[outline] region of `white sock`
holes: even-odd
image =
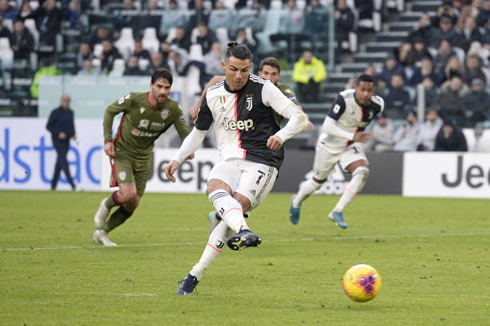
[[[195,276],[199,280],[201,279],[204,273],[221,253],[226,244],[226,241],[232,231],[228,227],[225,222],[220,222],[210,235],[207,244],[199,261],[193,268],[190,273],[191,275]]]
[[[310,196],[310,195],[321,187],[322,183],[318,183],[312,179],[310,179],[303,183],[295,197],[292,203],[294,207],[300,207],[303,201]]]
[[[361,191],[364,186],[369,174],[369,169],[364,167],[358,167],[354,172],[351,180],[346,187],[343,194],[334,209],[337,212],[341,212],[356,198],[357,194]]]
[[[249,228],[243,216],[243,211],[241,206],[239,202],[235,199],[227,192],[224,190],[220,189],[212,192],[208,196],[211,202],[216,209],[219,213],[222,219],[226,224],[226,225],[237,233],[242,229],[249,229]]]

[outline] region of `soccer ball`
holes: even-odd
[[[344,274],[343,283],[344,290],[348,297],[354,301],[359,302],[366,302],[372,300],[378,293],[381,287],[381,278],[377,271],[371,266],[364,264],[360,264],[352,267]]]

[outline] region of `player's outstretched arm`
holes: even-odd
[[[191,118],[194,124],[196,121],[198,112],[202,101],[205,95],[207,90],[212,86],[220,82],[226,78],[225,76],[214,76],[207,84],[204,90],[203,90],[199,100],[196,104],[189,109]]]
[[[177,180],[175,178],[173,175],[180,165],[180,163],[174,160],[173,159],[170,163],[165,166],[164,171],[167,178],[173,183]]]

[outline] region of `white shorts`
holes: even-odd
[[[240,159],[232,159],[217,163],[211,170],[208,178],[208,182],[212,179],[218,179],[224,182],[231,187],[233,193],[237,192],[243,195],[249,199],[251,203],[251,210],[257,207],[265,198],[272,189],[278,174],[278,170],[274,167],[269,166],[262,164]]]
[[[322,145],[317,146],[314,161],[313,171],[314,173],[314,178],[320,180],[326,180],[335,170],[335,164],[339,163],[340,167],[345,171],[348,166],[355,161],[362,160],[368,162],[367,158],[363,150],[361,145],[357,143],[353,143],[340,152],[331,150],[327,147]]]

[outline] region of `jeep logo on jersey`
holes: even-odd
[[[253,103],[253,97],[251,96],[246,98],[247,105],[246,109],[249,111],[253,110],[252,109]]]
[[[147,119],[143,119],[139,121],[139,124],[137,128],[148,129],[148,128],[150,121]]]
[[[225,118],[223,124],[223,126],[226,131],[230,131],[243,130],[248,131],[253,128],[253,120],[251,119],[234,121],[227,118]]]

